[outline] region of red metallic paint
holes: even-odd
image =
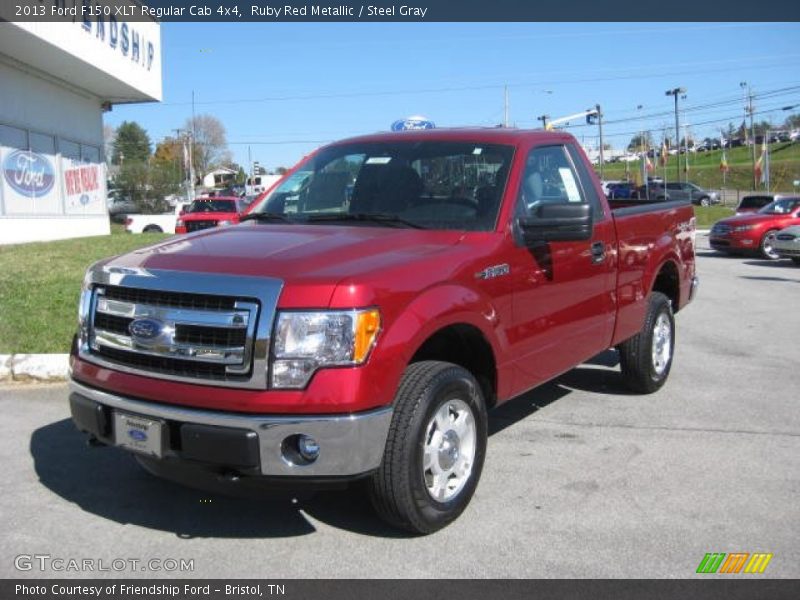
[[[393,138],[453,140],[514,145],[517,149],[494,232],[439,231],[358,226],[243,223],[235,227],[207,230],[177,238],[113,259],[118,266],[275,277],[285,281],[277,308],[346,308],[376,306],[381,310],[382,328],[368,362],[361,367],[325,369],[316,373],[305,390],[285,391],[232,389],[157,380],[102,368],[73,356],[73,378],[101,389],[158,402],[245,413],[314,414],[356,412],[390,404],[407,362],[430,336],[449,325],[466,324],[479,331],[492,349],[497,369],[497,396],[500,403],[551,378],[639,331],[643,322],[647,297],[662,266],[671,262],[677,270],[680,290],[676,311],[688,302],[691,281],[694,275],[694,219],[691,205],[615,217],[596,178],[591,182],[603,204],[592,241],[554,242],[536,251],[519,244],[513,233],[512,215],[526,154],[533,146],[556,143],[577,144],[573,137],[560,133],[498,129],[409,132],[366,136],[359,141]],[[485,280],[475,276],[485,268],[503,264],[510,265],[509,275]],[[607,251],[601,264],[592,264],[589,245],[600,240]]]

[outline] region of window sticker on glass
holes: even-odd
[[[568,201],[580,203],[582,200],[579,190],[571,169],[562,167],[558,169],[568,197]]]
[[[365,164],[387,164],[393,159],[390,157],[374,156],[367,159]]]

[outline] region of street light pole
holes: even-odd
[[[681,87],[677,87],[665,92],[665,95],[674,96],[675,125],[676,137],[676,147],[678,151],[676,155],[677,160],[676,169],[676,181],[680,181],[680,132],[679,117],[678,102],[680,94],[685,94],[687,90]]]
[[[740,82],[740,86],[744,91],[746,88],[746,95],[747,101],[745,105],[745,113],[749,114],[750,120],[751,157],[752,185],[753,190],[757,190],[757,180],[755,172],[756,156],[756,143],[754,131],[754,123],[753,96],[750,84],[744,81]]]

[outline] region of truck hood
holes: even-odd
[[[280,278],[287,284],[336,284],[343,279],[357,280],[364,275],[385,272],[395,266],[426,259],[456,245],[463,236],[462,232],[437,231],[360,226],[281,224],[262,224],[247,222],[239,225],[212,229],[174,238],[112,259],[108,266],[217,273],[250,276],[266,276]]]

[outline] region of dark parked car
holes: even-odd
[[[743,197],[736,209],[736,215],[740,214],[753,213],[757,212],[762,208],[775,200],[775,194],[757,194]]]
[[[636,184],[631,182],[621,182],[619,183],[609,184],[607,187],[608,191],[607,198],[614,199],[625,199],[638,198],[639,194]]]
[[[690,182],[669,182],[665,185],[657,185],[651,186],[650,193],[651,199],[679,201],[689,201],[693,204],[703,206],[708,206],[721,203],[717,192],[706,190]]]

